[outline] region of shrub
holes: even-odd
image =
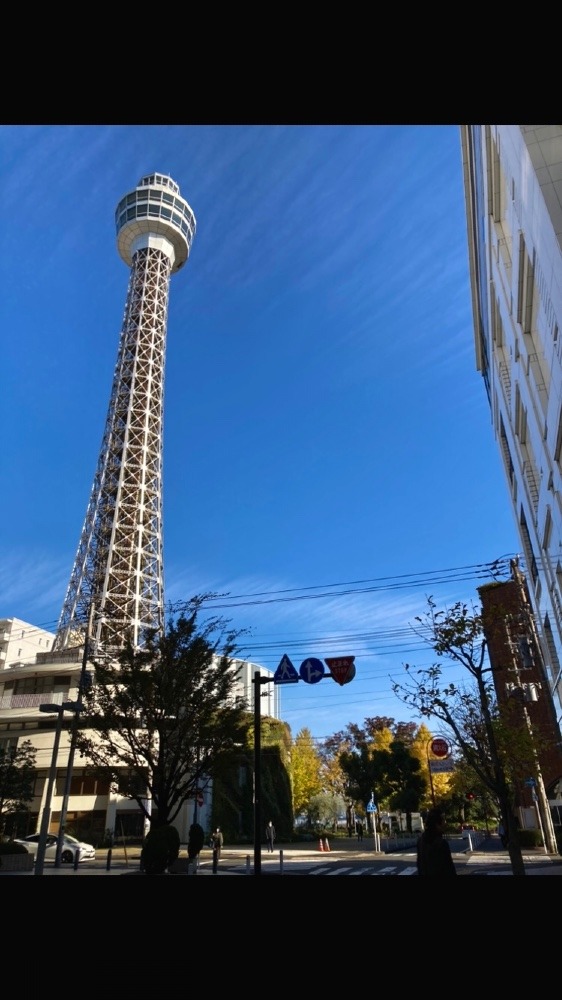
[[[539,829],[520,829],[518,832],[519,843],[521,848],[537,848],[543,845],[541,834]]]
[[[167,825],[150,830],[145,840],[141,854],[141,867],[147,875],[162,874],[178,859],[180,848],[180,837],[176,828],[171,825]]]
[[[27,854],[29,853],[24,845],[19,844],[12,841],[0,842],[0,855],[4,855]]]

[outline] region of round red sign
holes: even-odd
[[[432,740],[431,745],[431,750],[433,754],[437,757],[442,758],[447,757],[449,753],[449,748],[448,744],[444,738],[437,737]]]

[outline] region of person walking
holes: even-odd
[[[444,838],[445,820],[442,810],[438,808],[433,808],[428,812],[425,823],[425,829],[418,839],[417,844],[417,875],[440,876],[457,875],[448,841]]]
[[[356,822],[356,826],[357,838],[358,842],[361,842],[363,839],[363,824],[362,820],[358,819]]]
[[[269,852],[273,853],[274,849],[274,844],[276,836],[275,828],[271,819],[266,826],[266,837],[268,854]]]
[[[221,860],[220,859],[222,848],[224,841],[222,832],[219,826],[217,826],[211,837],[211,846],[213,851],[217,856],[217,860]]]
[[[198,861],[200,852],[204,844],[205,837],[203,828],[197,823],[192,823],[189,830],[187,851],[188,855],[187,874],[189,874],[190,864],[193,866],[193,875],[197,874]]]
[[[223,833],[218,825],[211,836],[211,845],[213,853],[213,873],[216,873],[221,854],[223,843]]]

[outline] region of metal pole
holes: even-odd
[[[260,708],[261,686],[261,678],[260,671],[256,670],[253,677],[254,691],[254,875],[261,875],[261,756],[261,715]]]
[[[94,603],[90,607],[81,668],[78,687],[77,705],[72,723],[71,730],[70,744],[60,816],[55,859],[55,868],[61,867],[61,858],[63,846],[68,805],[70,793],[78,727],[79,712],[82,706],[81,699],[84,688],[84,681],[89,655],[89,647],[94,611]]]
[[[533,749],[536,771],[536,785],[532,790],[532,796],[543,842],[545,853],[557,854],[557,847],[556,836],[553,824],[552,817],[536,749],[533,744]],[[529,714],[527,710],[524,706],[524,711],[527,727],[532,739],[533,735]]]
[[[433,736],[427,742],[426,747],[426,751],[430,783],[432,804],[435,809],[435,794],[434,790],[433,777],[432,773],[430,760],[429,755],[429,747],[433,739]]]
[[[198,821],[198,807],[199,785],[199,776],[200,754],[200,746],[198,742],[197,746],[196,757],[196,781],[195,798],[193,814],[193,822],[195,825]]]
[[[51,812],[51,807],[54,783],[56,777],[57,761],[64,711],[62,705],[58,711],[56,728],[46,794],[43,810],[40,831],[40,835],[36,857],[34,875],[43,875],[44,863],[46,847],[46,839],[48,834]]]
[[[535,808],[536,814],[543,843],[544,852],[548,854],[547,842],[542,821],[541,816],[541,812],[538,803],[538,798],[534,787],[532,790],[532,796]]]

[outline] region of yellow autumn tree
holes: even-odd
[[[291,749],[291,769],[293,796],[293,812],[295,817],[309,812],[309,806],[312,798],[323,790],[322,773],[322,760],[309,729],[303,727],[296,736]]]

